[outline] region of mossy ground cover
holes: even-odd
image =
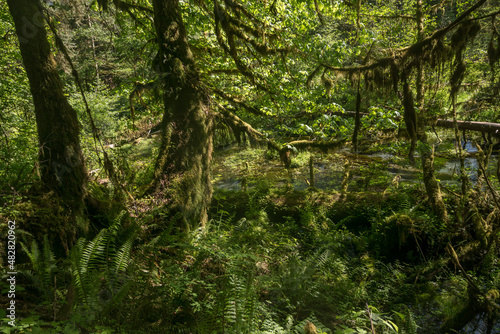
[[[240,184],[234,189],[215,188],[209,216],[210,220],[205,229],[181,235],[170,234],[175,217],[168,218],[159,228],[154,225],[169,216],[159,210],[145,211],[135,219],[141,228],[130,254],[132,262],[117,278],[115,291],[126,291],[127,297],[120,300],[120,308],[112,301],[119,296],[110,290],[106,270],[92,272],[95,292],[100,291],[90,308],[83,305],[68,319],[54,319],[53,310],[61,307],[68,290],[67,285],[49,285],[48,289],[60,297],[42,296],[43,304],[32,314],[20,311],[26,331],[38,328],[54,333],[63,328],[68,331],[100,332],[108,330],[116,332],[201,333],[215,332],[274,333],[301,332],[309,321],[324,332],[349,333],[354,330],[367,332],[371,325],[367,313],[368,304],[377,333],[408,333],[415,323],[422,332],[435,332],[443,321],[456,315],[467,298],[467,284],[451,262],[443,257],[446,241],[456,235],[453,223],[444,224],[437,219],[425,203],[425,193],[420,183],[392,184],[386,170],[389,163],[379,158],[362,158],[353,165],[353,184],[364,180],[362,185],[353,186],[342,199],[338,189],[306,188],[300,191],[285,183],[290,174],[277,159],[269,159],[264,149],[234,149],[230,154],[220,153],[215,158],[214,183],[217,187],[217,174],[232,173],[238,181],[247,177],[247,188],[242,190]],[[22,276],[19,297],[21,303],[37,292],[36,278],[43,273],[34,272],[32,276]],[[341,171],[348,156],[336,153],[329,155],[315,155],[318,166],[331,164],[331,170]],[[127,154],[136,156],[135,164],[150,151],[154,141],[145,140],[131,146]],[[50,273],[50,278],[62,283],[69,278],[67,270],[72,260],[53,263],[59,269]],[[311,153],[297,155],[292,169],[307,177]],[[482,278],[486,286],[493,286],[500,274],[491,263],[492,272]],[[107,185],[98,187],[104,202],[114,200]],[[464,263],[476,256],[473,248],[461,250]],[[96,262],[96,268],[106,268],[106,262]],[[144,208],[154,202],[144,201]],[[30,262],[26,259],[25,268],[30,268]],[[107,224],[112,224],[115,218],[110,217]],[[450,210],[456,205],[449,201]],[[95,320],[91,323],[87,320],[89,316]]]

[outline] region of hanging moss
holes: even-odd
[[[390,77],[392,81],[392,84],[394,92],[397,94],[398,90],[399,74],[399,70],[395,63],[395,61],[392,65],[391,63],[390,72]]]
[[[463,60],[460,60],[456,65],[451,77],[450,81],[451,89],[451,95],[455,95],[459,92],[460,86],[464,77],[466,66]]]
[[[332,89],[334,85],[334,81],[326,76],[324,72],[321,78],[323,84],[326,90],[328,96],[330,96],[331,92]]]
[[[462,50],[465,46],[467,41],[468,33],[468,23],[464,23],[459,25],[459,26],[452,35],[450,39],[450,43],[451,47],[455,50]]]
[[[496,42],[495,44],[495,41],[494,36],[492,36],[488,45],[488,51],[487,49],[488,58],[490,66],[493,71],[495,70],[495,65],[500,59],[500,35],[497,35]]]
[[[430,60],[429,64],[432,69],[436,68],[450,60],[452,56],[451,47],[446,45],[441,39],[438,39],[433,42],[431,47],[430,56]]]

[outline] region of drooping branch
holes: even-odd
[[[452,22],[446,26],[442,28],[437,30],[432,34],[426,38],[421,41],[414,44],[408,47],[401,49],[401,51],[404,51],[406,56],[408,56],[418,50],[422,49],[427,46],[431,45],[434,40],[442,38],[445,35],[451,30],[463,21],[464,21],[467,16],[480,7],[487,1],[485,0],[479,0],[476,4],[472,6]]]
[[[270,41],[279,38],[275,33],[271,33],[259,27],[266,25],[256,18],[247,10],[242,5],[231,0],[224,0],[224,7],[216,0],[214,2],[213,16],[215,28],[215,33],[217,41],[226,54],[232,58],[237,68],[245,77],[249,79],[250,83],[259,89],[269,93],[271,89],[266,83],[264,79],[242,60],[241,55],[241,50],[245,50],[251,53],[255,52],[261,56],[278,55],[290,52],[292,48],[286,47],[280,47],[274,48],[270,46]],[[240,19],[241,15],[246,16],[251,23],[247,24]],[[256,59],[258,59],[256,55],[252,55]]]
[[[98,154],[99,161],[106,171],[106,172],[115,185],[117,185],[128,195],[131,200],[135,200],[132,196],[125,188],[118,178],[114,166],[103,145],[98,129],[95,124],[94,119],[83,89],[79,75],[66,47],[58,33],[49,15],[48,11],[45,11],[45,19],[56,41],[56,45],[61,52],[71,68],[73,77],[82,97],[85,107],[86,112],[89,118],[94,140],[95,151],[98,152],[97,145],[101,146],[99,151],[103,153],[104,160],[103,162]],[[44,10],[42,6],[40,9]]]
[[[500,10],[498,10],[493,12],[492,12],[488,14],[478,17],[468,19],[467,21],[473,21],[480,20],[491,17],[498,16],[496,15],[500,14]]]
[[[249,105],[242,100],[236,97],[230,95],[221,90],[214,87],[211,87],[212,91],[222,98],[231,103],[237,106],[242,108],[247,111],[255,115],[260,116],[264,116],[268,117],[271,116],[267,114],[254,107]]]
[[[395,57],[385,57],[380,59],[375,62],[365,65],[345,67],[336,67],[323,63],[320,64],[320,67],[323,67],[334,72],[339,72],[356,73],[368,71],[377,68],[385,68],[389,66],[394,63]]]
[[[286,168],[290,168],[291,162],[291,152],[295,150],[304,150],[313,148],[325,151],[338,148],[345,144],[345,139],[337,141],[323,141],[297,140],[291,141],[285,144],[279,144],[271,139],[267,138],[260,132],[254,129],[251,125],[244,121],[226,108],[220,105],[219,106],[221,120],[228,124],[231,129],[236,129],[249,135],[249,137],[258,142],[263,142],[267,143],[268,148],[280,153],[280,157]]]
[[[263,134],[253,128],[251,125],[244,121],[226,108],[220,105],[219,104],[220,113],[223,119],[232,129],[236,128],[244,132],[250,136],[250,137],[256,141],[262,141],[265,137]],[[277,145],[273,143],[272,146],[279,149]]]

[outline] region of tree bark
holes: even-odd
[[[212,189],[210,179],[210,166],[212,154],[212,142],[211,131],[212,121],[209,111],[208,97],[203,88],[195,62],[188,43],[186,30],[184,25],[178,0],[153,0],[155,28],[158,38],[159,49],[155,61],[157,68],[162,76],[164,87],[164,103],[165,111],[162,122],[162,141],[155,167],[155,174],[152,186],[157,191],[165,191],[173,212],[180,213],[181,219],[177,220],[181,224],[177,226],[180,230],[189,230],[205,224],[207,220],[207,210],[211,200]]]
[[[459,130],[466,130],[477,131],[490,134],[497,137],[500,137],[500,123],[481,122],[467,121],[463,121],[457,120],[456,125]],[[447,128],[455,128],[454,120],[448,120],[438,119],[436,125],[437,126]]]
[[[427,141],[425,129],[425,120],[426,118],[424,106],[424,66],[421,62],[417,62],[416,71],[416,77],[415,81],[416,91],[416,104],[418,107],[419,111],[417,115],[417,139],[423,141]],[[421,42],[424,38],[424,20],[423,7],[422,0],[417,0],[416,5],[416,18],[417,42]]]
[[[403,95],[404,113],[403,117],[405,122],[407,131],[410,137],[410,146],[408,155],[410,164],[413,165],[415,164],[414,152],[416,147],[417,137],[417,118],[414,105],[413,94],[405,78],[403,85]]]
[[[8,6],[14,21],[24,65],[29,81],[34,103],[39,144],[39,169],[45,192],[53,191],[61,200],[63,204],[75,214],[80,214],[83,207],[83,200],[87,176],[79,139],[79,125],[76,112],[68,102],[63,92],[63,86],[57,71],[57,64],[51,52],[44,25],[42,6],[39,0],[8,0]]]
[[[360,84],[360,79],[358,79],[357,91],[356,100],[355,122],[355,126],[354,128],[352,140],[353,144],[353,150],[356,155],[358,152],[358,135],[360,130],[361,124],[361,118],[360,113],[361,105]]]
[[[417,104],[421,109],[423,107],[424,99],[424,88],[423,84],[424,78],[424,71],[421,62],[418,62],[417,66],[416,83],[416,88],[417,94],[416,98]],[[417,37],[417,42],[421,42],[424,38],[424,23],[423,18],[424,20],[423,7],[422,0],[417,0],[416,5]]]

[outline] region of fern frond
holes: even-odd
[[[112,265],[112,269],[114,273],[118,273],[125,270],[130,262],[131,255],[131,251],[134,240],[134,236],[125,241],[125,242],[118,250],[115,255],[113,259]]]
[[[87,241],[83,238],[79,239],[71,251],[71,272],[73,279],[74,286],[78,296],[86,306],[88,305],[90,296],[90,272],[97,269],[99,264],[104,257],[103,255],[105,251],[105,244],[107,240],[107,230],[103,228],[93,240]]]
[[[268,318],[263,321],[262,327],[261,334],[287,334],[290,332],[286,330],[276,322],[271,319]]]
[[[131,285],[131,281],[123,283],[118,274],[122,273],[127,267],[131,260],[131,252],[136,233],[136,228],[129,229],[124,233],[129,235],[125,242],[119,245],[118,241],[122,230],[121,226],[125,212],[124,210],[114,221],[114,223],[107,229],[102,229],[92,240],[88,241],[83,238],[79,239],[71,251],[71,262],[70,269],[75,290],[79,299],[87,306],[93,300],[97,301],[98,296],[97,289],[101,288],[111,292],[112,296],[111,300],[106,300],[106,305],[105,310],[109,310],[116,303],[124,299]]]
[[[37,261],[37,260],[34,255],[35,254],[31,252],[23,242],[20,242],[21,247],[28,257],[32,265],[35,266],[35,264]],[[33,241],[32,244],[32,249],[33,247],[33,243],[37,244],[36,243],[36,241]]]
[[[97,267],[95,265],[98,260],[104,258],[105,245],[107,241],[107,230],[103,228],[98,234],[92,241],[88,241],[85,246],[81,250],[81,254],[78,261],[79,265],[79,269],[82,273],[86,273],[90,269],[94,269]],[[85,243],[85,239],[81,239]]]
[[[42,248],[43,256],[40,262],[44,268],[40,268],[43,282],[44,286],[48,287],[52,285],[52,279],[54,275],[54,272],[57,268],[55,264],[55,256],[52,251],[50,243],[48,239],[48,235],[44,235],[43,244]]]
[[[406,307],[405,318],[405,333],[408,334],[417,334],[417,326],[415,321],[414,320],[413,315],[409,307]]]
[[[80,252],[83,248],[84,239],[80,239],[77,243],[72,249],[70,256],[71,260],[70,270],[72,278],[75,291],[78,297],[83,303],[85,305],[87,305],[87,290],[86,277],[85,272],[82,272],[80,262],[82,253]]]
[[[327,264],[330,257],[330,251],[331,250],[327,249],[322,252],[318,252],[318,255],[314,257],[315,263],[315,268],[318,269],[324,268]]]

